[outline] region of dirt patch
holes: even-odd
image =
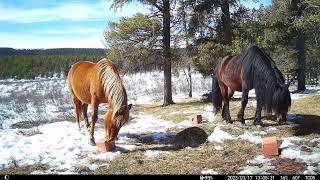
[[[45,120],[31,121],[22,121],[15,123],[10,126],[13,129],[28,129],[40,126],[42,125],[51,123],[56,122],[60,122],[64,121],[75,122],[75,118],[72,116],[59,116],[54,119],[50,119],[50,121],[46,119]],[[83,123],[82,121],[81,123]]]
[[[45,124],[45,122],[37,121],[21,121],[19,122],[11,125],[12,130],[13,129],[27,129],[39,126],[40,125]]]
[[[272,165],[276,167],[275,168],[271,170],[268,171],[269,173],[274,174],[303,174],[303,173],[306,169],[307,166],[306,163],[297,162],[293,160],[289,159],[277,158],[276,159],[271,161]]]
[[[295,135],[300,136],[307,135],[315,133],[316,134],[320,134],[320,116],[316,115],[311,115],[297,114],[297,118],[296,118],[292,121],[297,124],[293,129],[294,136]]]
[[[184,130],[178,133],[177,134],[174,139],[174,145],[179,148],[192,147],[197,147],[202,144],[206,142],[208,136],[205,131],[200,128],[196,127],[193,127],[185,129]]]
[[[19,130],[19,132],[25,136],[33,136],[37,134],[42,134],[42,132],[36,127],[37,128],[33,128],[24,130]]]

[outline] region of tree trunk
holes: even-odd
[[[231,44],[232,38],[231,27],[230,23],[231,23],[230,19],[229,2],[228,0],[221,0],[221,8],[222,14],[221,18],[223,33],[224,31],[224,41],[223,39],[224,44]]]
[[[306,89],[305,84],[305,63],[306,65],[305,48],[306,44],[305,33],[303,29],[301,28],[297,28],[296,31],[297,38],[296,45],[297,54],[298,62],[298,91],[303,91]],[[304,1],[302,0],[293,0],[292,3],[294,3],[293,5],[296,10],[296,15],[298,18],[302,16],[305,7],[302,2]]]
[[[188,69],[189,83],[189,97],[192,97],[192,80],[191,71],[191,67],[192,66],[188,65]]]
[[[189,43],[187,35],[187,24],[186,11],[185,6],[186,8],[185,1],[182,1],[183,11],[181,12],[182,14],[183,28],[185,39],[186,44],[187,58],[191,57],[190,56],[190,50]],[[188,61],[188,71],[189,85],[188,83],[189,87],[189,97],[192,97],[192,80],[191,69],[191,65]]]
[[[164,101],[163,105],[165,106],[167,105],[174,104],[173,100],[172,99],[172,91],[171,72],[171,63],[170,44],[170,15],[170,0],[163,0],[163,48],[164,68]]]
[[[298,91],[303,91],[306,89],[305,84],[305,66],[306,62],[305,51],[305,34],[302,29],[299,29],[298,32],[298,37],[296,47],[296,49],[298,53],[297,57],[298,59]]]

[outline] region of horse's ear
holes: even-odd
[[[131,110],[132,106],[132,104],[129,104],[128,106],[128,110]]]

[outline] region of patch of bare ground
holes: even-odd
[[[280,158],[279,157],[271,161],[272,165],[276,167],[275,168],[271,170],[268,171],[269,173],[274,174],[303,174],[303,173],[306,169],[307,166],[306,163],[299,162],[293,161],[295,160]]]

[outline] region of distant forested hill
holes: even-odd
[[[72,64],[78,61],[82,60],[93,61],[95,62],[105,57],[106,49],[75,48],[48,49],[22,49],[4,48],[0,48],[0,79],[11,78],[15,78],[19,79],[24,78],[30,79],[34,78],[38,76],[45,77],[52,77],[56,73],[63,73],[65,76]]]
[[[4,48],[0,48],[0,56],[7,55],[84,55],[82,54],[88,55],[92,54],[93,55],[104,55],[105,53],[105,49],[97,48],[66,48],[46,49],[22,49]]]

